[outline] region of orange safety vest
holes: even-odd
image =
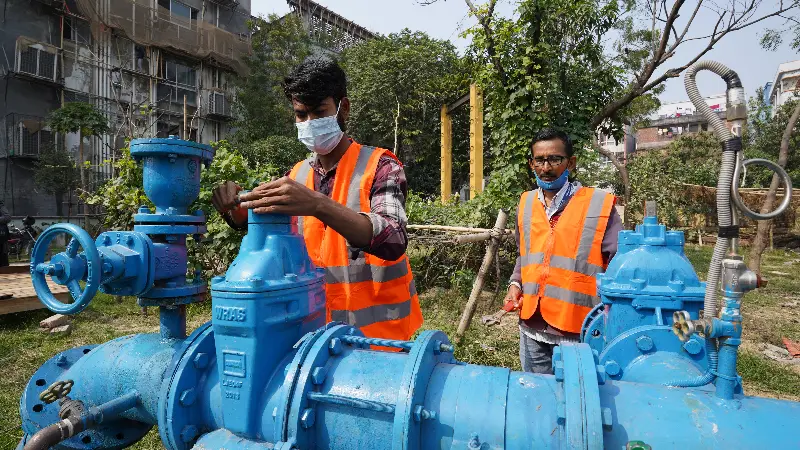
[[[585,317],[598,302],[596,284],[596,274],[604,272],[607,265],[603,260],[601,248],[609,218],[616,200],[612,194],[598,189],[582,187],[572,197],[555,225],[551,226],[543,205],[538,199],[536,191],[528,191],[521,195],[517,227],[520,231],[520,248],[523,301],[520,315],[521,319],[528,319],[539,309],[547,324],[566,332],[578,333]]]
[[[352,260],[344,237],[314,217],[298,217],[298,231],[303,234],[310,258],[317,266],[326,268],[326,320],[342,322],[358,327],[367,337],[402,340],[408,340],[421,325],[423,320],[409,260],[405,254],[395,261],[388,261],[360,251],[357,258]],[[353,142],[338,163],[331,199],[357,212],[371,212],[370,194],[379,160],[384,154],[397,159],[394,154],[387,150],[364,146]],[[314,190],[314,179],[311,164],[313,157],[296,164],[288,176]]]

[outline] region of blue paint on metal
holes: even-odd
[[[672,334],[672,312],[685,310],[694,318],[698,317],[703,304],[705,284],[700,281],[683,251],[684,237],[681,231],[669,231],[654,217],[645,217],[643,224],[637,226],[635,231],[621,231],[618,252],[605,273],[598,275],[598,293],[605,307],[594,312],[585,323],[582,340],[598,352],[601,366],[613,360],[611,378],[617,380],[657,383],[704,373],[708,366],[704,339],[696,337],[694,341],[702,345],[698,350],[695,344],[690,345],[691,352]]]
[[[672,311],[687,310],[695,320],[702,303],[703,287],[683,254],[683,235],[667,231],[651,217],[633,233],[622,233],[620,253],[598,283],[602,302],[584,321],[581,344],[564,344],[554,349],[554,376],[516,372],[503,368],[458,363],[445,333],[424,330],[413,342],[364,337],[359,329],[340,323],[325,323],[324,271],[313,267],[296,227],[287,216],[249,214],[248,234],[225,276],[212,279],[212,320],[185,338],[185,304],[202,299],[207,285],[198,277],[186,280],[185,226],[203,228],[202,217],[184,214],[199,180],[191,165],[209,161],[212,152],[205,147],[172,139],[137,141],[131,151],[144,160],[147,191],[158,208],[155,215],[143,208],[137,216],[137,231],[103,233],[95,243],[77,227],[51,228],[78,236],[66,251],[46,263],[43,258],[52,235],[35,252],[32,270],[41,275],[35,285],[44,302],[47,297],[44,275],[64,284],[87,280],[92,270],[93,285],[108,292],[136,292],[139,304],[160,307],[161,333],[127,336],[99,345],[63,351],[45,363],[28,382],[20,403],[24,443],[36,432],[58,420],[58,404],[44,405],[37,396],[55,380],[75,380],[70,397],[87,405],[87,424],[104,413],[111,419],[58,445],[57,449],[113,449],[131,446],[157,424],[163,445],[169,450],[208,449],[440,449],[625,448],[629,441],[642,440],[654,448],[751,448],[800,446],[800,437],[784,432],[800,421],[799,403],[742,396],[734,368],[741,330],[740,293],[726,291],[722,316],[711,321],[709,334],[721,339],[717,395],[702,389],[670,388],[658,385],[665,380],[701,376],[708,368],[705,340],[697,335],[683,343],[671,332]],[[393,347],[396,351],[372,351],[369,346]]]

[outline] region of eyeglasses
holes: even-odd
[[[563,156],[556,155],[552,155],[547,157],[539,157],[533,158],[533,164],[537,167],[544,167],[545,162],[549,163],[551,167],[558,167],[567,159]]]

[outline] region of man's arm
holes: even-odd
[[[616,254],[618,246],[618,237],[619,233],[623,228],[622,220],[617,211],[616,208],[612,208],[611,212],[601,246],[601,252],[606,263],[610,262]]]
[[[372,238],[372,224],[370,219],[342,205],[323,194],[310,189],[288,177],[284,177],[277,180],[261,184],[248,193],[238,195],[241,202],[239,209],[252,209],[257,214],[283,214],[293,216],[313,216],[343,236],[352,246],[363,247],[368,246]]]
[[[370,193],[370,213],[359,213],[370,220],[372,227],[372,236],[368,245],[360,247],[348,239],[351,246],[378,257],[390,261],[397,260],[405,254],[408,245],[407,228],[407,218],[405,210],[405,203],[407,195],[407,181],[402,165],[390,156],[383,156],[379,161],[376,169],[376,173]]]

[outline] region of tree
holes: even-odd
[[[51,128],[57,132],[62,133],[78,133],[79,137],[79,146],[78,164],[80,175],[80,184],[81,188],[85,193],[86,189],[85,167],[86,163],[84,156],[84,137],[100,136],[108,132],[109,128],[108,122],[105,116],[91,104],[79,102],[72,102],[66,104],[61,108],[54,111],[49,116],[48,121]]]
[[[309,153],[308,149],[295,137],[275,136],[271,136],[266,138],[258,140],[248,144],[243,144],[239,146],[239,153],[245,158],[248,165],[254,168],[265,166],[274,167],[281,175],[290,170],[297,162],[306,158]]]
[[[283,93],[282,87],[284,78],[311,53],[311,42],[299,18],[293,14],[282,17],[271,15],[266,19],[262,17],[252,19],[250,26],[252,33],[252,54],[246,61],[249,74],[239,80],[238,85],[236,106],[240,119],[237,124],[238,130],[236,137],[236,143],[250,143],[273,135],[294,136],[293,119],[291,109]]]
[[[55,196],[57,215],[62,217],[63,196],[76,188],[80,179],[79,176],[79,171],[72,157],[66,150],[55,148],[51,148],[41,152],[35,165],[34,174],[34,180],[37,187],[47,193]]]
[[[527,169],[527,162],[532,138],[537,131],[546,127],[558,128],[570,134],[579,153],[590,143],[594,131],[590,125],[593,117],[620,87],[619,69],[605,60],[603,37],[612,30],[619,19],[620,11],[616,3],[601,4],[593,0],[524,0],[518,2],[517,15],[512,20],[494,15],[495,0],[480,8],[467,1],[480,26],[469,31],[473,40],[468,56],[474,60],[477,82],[483,86],[486,98],[485,121],[490,131],[490,152],[493,162],[491,181],[488,187],[486,204],[478,207],[488,210],[503,207],[513,210],[521,190],[530,189],[532,181]]]
[[[686,225],[686,221],[696,214],[709,214],[709,206],[698,199],[686,194],[689,185],[706,186],[711,187],[715,186],[721,158],[721,146],[715,136],[710,131],[681,136],[664,149],[638,152],[629,158],[628,169],[631,175],[631,200],[626,206],[625,215],[629,217],[642,216],[644,201],[653,200],[659,204],[658,212],[660,220],[670,226]]]
[[[793,185],[800,180],[800,158],[796,153],[790,154],[790,148],[797,148],[800,143],[800,99],[788,102],[778,109],[773,117],[769,117],[762,114],[764,110],[763,95],[756,95],[756,108],[751,109],[751,127],[753,131],[749,137],[751,150],[748,156],[775,159],[776,150],[778,148],[777,163],[789,172]],[[756,235],[750,250],[748,267],[759,274],[762,255],[768,244],[769,231],[773,224],[773,220],[758,221]],[[780,183],[777,175],[772,175],[767,194],[760,210],[762,214],[770,212],[774,208],[777,195],[777,189]],[[763,178],[760,183],[765,184]]]
[[[697,1],[693,8],[683,0],[600,2],[577,0],[562,2],[551,0],[522,0],[518,2],[517,19],[509,20],[495,15],[496,0],[479,7],[470,0],[464,0],[479,25],[471,31],[475,56],[486,63],[490,75],[481,82],[504,95],[494,96],[493,103],[508,101],[512,109],[491,106],[512,121],[505,123],[505,130],[492,130],[492,133],[518,135],[520,138],[497,136],[496,142],[508,142],[516,158],[503,161],[520,167],[523,163],[517,140],[527,140],[533,130],[544,124],[561,126],[581,140],[597,131],[620,138],[624,122],[634,124],[641,110],[635,103],[644,96],[653,96],[667,79],[678,77],[687,68],[702,58],[723,38],[733,32],[761,23],[769,17],[796,15],[800,0],[779,0],[776,6],[765,6],[758,0],[711,2]],[[594,142],[597,151],[610,159],[619,171],[626,186],[625,198],[630,197],[630,182],[625,166]],[[706,46],[677,62],[678,49],[692,41],[704,41]],[[698,30],[695,20],[699,14],[715,14],[716,22],[712,31]],[[557,120],[558,106],[562,104],[578,116],[565,122]],[[602,42],[614,31],[618,36],[611,52],[604,52]],[[517,121],[512,108],[531,114],[531,120]],[[509,185],[515,174],[506,173],[501,176],[501,187]],[[594,76],[595,86],[586,86],[580,79]],[[566,90],[563,101],[552,96]],[[583,94],[571,99],[570,91]],[[424,5],[437,0],[417,0]],[[562,70],[551,71],[552,66],[561,66]],[[574,89],[572,83],[582,89]]]
[[[385,38],[373,39],[348,49],[342,55],[341,63],[348,76],[349,94],[352,104],[348,131],[356,139],[369,144],[392,149],[405,165],[411,190],[431,196],[439,190],[438,178],[440,151],[440,107],[464,95],[469,89],[468,71],[453,45],[448,41],[434,39],[424,33],[406,29]],[[460,115],[454,126],[454,146],[456,155],[467,155],[467,122]]]

